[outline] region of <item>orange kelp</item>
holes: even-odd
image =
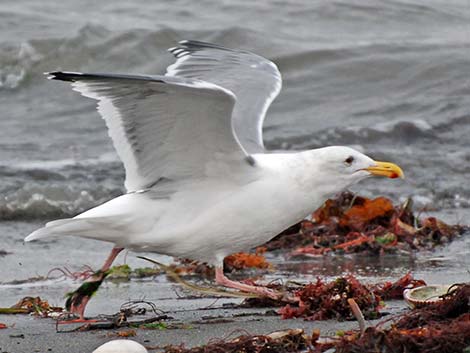
[[[259,247],[254,254],[250,253],[238,253],[227,256],[224,260],[224,270],[231,272],[237,270],[247,269],[249,268],[268,269],[272,267],[272,266],[266,259],[263,254],[267,250],[263,247]]]
[[[324,205],[313,213],[311,221],[305,221],[276,237],[265,245],[268,251],[280,249],[295,249],[291,255],[321,255],[329,252],[348,253],[366,252],[374,254],[378,254],[400,250],[410,251],[411,250],[430,249],[438,245],[444,244],[465,232],[469,228],[458,225],[449,225],[433,217],[419,219],[412,212],[412,201],[408,200],[404,205],[396,206],[388,199],[384,197],[380,197],[373,199],[357,196],[349,192],[344,192],[335,199],[328,199]]]
[[[242,252],[233,254],[224,258],[224,268],[225,272],[233,272],[239,270],[254,268],[261,269],[267,269],[272,268],[272,265],[268,262],[263,254],[266,252],[266,248],[260,247],[255,250],[255,253],[246,253]],[[206,278],[212,278],[215,274],[214,268],[198,261],[186,259],[177,259],[178,262],[170,265],[174,272],[180,275],[196,274]]]

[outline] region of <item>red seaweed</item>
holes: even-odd
[[[345,320],[354,319],[348,299],[354,299],[366,318],[371,319],[380,317],[381,304],[384,300],[395,299],[403,299],[403,289],[417,287],[427,284],[422,280],[417,280],[409,273],[395,282],[386,282],[369,285],[363,284],[352,275],[341,277],[327,283],[319,278],[316,282],[294,287],[281,287],[272,283],[271,287],[276,290],[282,290],[288,292],[292,298],[297,298],[296,302],[286,302],[281,299],[277,300],[260,298],[247,298],[242,305],[246,307],[282,307],[279,311],[283,319],[299,317],[309,320],[325,320],[330,319]]]
[[[433,352],[445,353],[458,352],[463,352],[470,344],[470,284],[461,284],[444,296],[444,300],[419,309],[415,309],[398,317],[389,329],[383,329],[379,326],[367,328],[363,335],[352,333],[338,340],[333,344],[324,345],[316,342],[316,352],[324,352],[334,346],[336,353],[377,352],[397,353],[414,352],[418,353]]]
[[[388,281],[383,283],[377,284],[371,287],[372,292],[377,295],[383,300],[398,299],[403,299],[403,291],[407,288],[413,288],[426,285],[426,283],[422,280],[415,280],[412,276],[410,272],[397,281],[392,283]]]
[[[394,206],[390,200],[384,197],[370,199],[345,192],[334,199],[327,200],[324,204],[312,214],[311,221],[305,220],[279,235],[265,245],[268,251],[283,249],[294,249],[290,254],[294,256],[303,255],[314,256],[323,255],[330,252],[349,253],[367,252],[373,254],[379,254],[401,250],[408,251],[412,250],[431,249],[438,245],[445,244],[467,231],[468,227],[457,225],[449,225],[433,217],[418,219],[412,212],[412,201],[408,200],[404,205]]]
[[[366,286],[361,284],[353,275],[338,278],[335,280],[325,284],[320,278],[314,283],[307,284],[304,288],[298,290],[294,293],[299,299],[298,307],[293,307],[292,304],[288,304],[279,310],[283,319],[298,317],[302,317],[308,320],[345,319],[352,319],[353,315],[347,300],[350,298],[354,299],[367,318],[375,318],[379,316],[379,308],[380,298],[370,291]]]

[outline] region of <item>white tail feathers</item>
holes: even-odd
[[[64,219],[52,221],[46,224],[46,226],[35,231],[25,238],[25,242],[52,237],[65,236],[79,236],[81,237],[112,241],[113,235],[115,235],[115,230],[106,227],[105,219],[95,218],[70,218],[68,219]]]
[[[71,235],[80,235],[78,234],[72,234],[83,230],[83,220],[69,219],[63,219],[52,221],[47,223],[46,226],[35,231],[29,235],[25,238],[25,242],[29,242],[34,240],[41,239],[58,236]]]

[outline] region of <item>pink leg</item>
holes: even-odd
[[[246,292],[255,294],[259,294],[261,296],[265,296],[272,299],[278,300],[282,298],[283,294],[272,290],[268,288],[260,286],[254,286],[231,280],[224,275],[222,267],[216,266],[216,283],[226,287],[237,289]]]
[[[93,290],[96,291],[106,276],[106,272],[110,269],[113,262],[118,255],[125,248],[114,247],[100,270],[86,281],[78,288],[68,300],[66,304],[70,312],[79,315],[80,319],[78,320],[84,320],[84,312],[87,304],[91,296],[88,292]]]

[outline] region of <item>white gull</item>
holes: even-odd
[[[50,72],[49,79],[69,81],[77,92],[98,101],[98,110],[105,121],[115,148],[125,167],[127,193],[72,218],[53,221],[28,236],[26,241],[58,236],[77,236],[112,242],[115,247],[101,270],[106,271],[123,248],[139,251],[148,251],[201,261],[216,266],[216,283],[245,291],[274,297],[278,295],[264,287],[248,285],[228,279],[223,272],[223,258],[230,254],[248,250],[269,240],[285,229],[301,220],[329,197],[364,178],[374,175],[394,178],[403,176],[401,169],[393,163],[378,162],[351,148],[336,146],[298,152],[267,152],[263,146],[262,127],[266,111],[281,89],[281,76],[275,64],[264,58],[246,51],[228,49],[217,45],[195,41],[184,41],[171,50],[177,61],[168,68],[165,76],[145,76],[110,74],[91,74],[68,72]],[[71,310],[82,317],[89,297],[72,300]]]

